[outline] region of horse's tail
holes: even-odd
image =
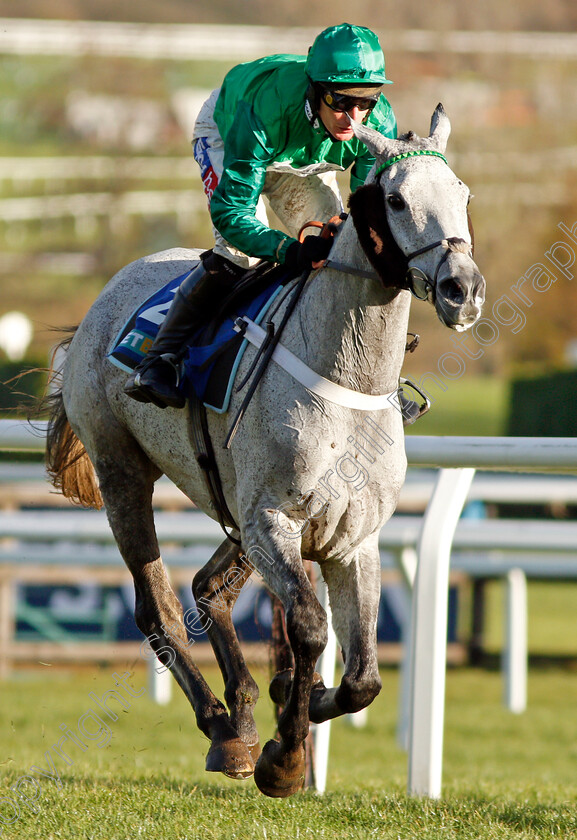
[[[64,350],[73,338],[71,334],[60,342],[54,353],[50,380],[53,390],[43,399],[43,407],[49,411],[49,416],[46,440],[46,469],[53,485],[67,498],[85,507],[102,508],[103,502],[93,465],[84,446],[71,427],[65,409],[61,387],[53,387],[59,376],[59,371],[54,371],[54,358],[59,350]]]

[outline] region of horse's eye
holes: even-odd
[[[401,211],[406,207],[405,202],[401,196],[397,193],[392,193],[386,196],[386,200],[388,204],[392,209],[396,211]]]

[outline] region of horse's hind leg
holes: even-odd
[[[164,664],[169,668],[193,707],[199,729],[212,741],[206,760],[207,769],[220,771],[233,778],[246,778],[254,772],[254,763],[245,744],[238,736],[223,705],[210,690],[192,658],[181,605],[171,587],[160,554],[153,520],[152,497],[155,468],[133,440],[121,432],[121,439],[110,441],[112,431],[107,429],[108,438],[101,451],[108,454],[96,454],[93,460],[100,482],[100,488],[110,524],[120,551],[133,577],[136,595],[135,619],[140,630],[147,636],[149,644]],[[115,455],[122,451],[121,460]]]
[[[231,721],[240,738],[246,743],[255,761],[260,753],[258,735],[253,716],[253,709],[259,696],[258,687],[247,668],[232,619],[232,610],[242,588],[252,572],[252,567],[247,564],[241,549],[226,539],[208,562],[195,576],[192,587],[201,622],[209,638],[225,681],[225,698],[230,714]]]

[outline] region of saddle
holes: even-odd
[[[207,324],[201,327],[183,350],[180,388],[187,397],[194,395],[208,408],[223,414],[228,410],[235,376],[247,346],[246,340],[233,329],[237,317],[247,316],[257,324],[261,321],[286,283],[292,279],[283,266],[262,263],[246,273]],[[109,362],[129,373],[142,361],[155,338],[169,308],[174,294],[188,272],[173,279],[138,306],[120,331],[108,356]]]

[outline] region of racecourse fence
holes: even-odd
[[[276,52],[305,54],[318,33],[318,28],[195,24],[156,24],[2,18],[0,22],[0,53],[23,55],[91,55],[186,61],[211,60],[243,61],[269,54],[273,45]],[[577,34],[565,32],[531,32],[461,31],[441,29],[437,31],[421,30],[388,30],[381,33],[389,51],[440,54],[444,53],[513,56],[553,61],[577,59]]]
[[[572,521],[459,520],[466,499],[545,501],[570,504],[577,500],[577,441],[567,438],[438,438],[413,436],[405,438],[409,464],[440,468],[431,493],[431,476],[425,475],[410,483],[403,504],[416,509],[428,498],[425,516],[395,515],[382,531],[379,539],[384,568],[399,568],[412,592],[412,619],[403,626],[406,651],[400,721],[400,737],[409,741],[409,792],[439,797],[441,786],[445,671],[447,651],[447,597],[450,566],[476,578],[503,577],[507,583],[509,612],[507,621],[506,670],[506,697],[510,710],[520,712],[526,707],[527,627],[526,577],[577,579],[577,523]],[[12,610],[14,584],[46,570],[51,579],[86,580],[87,574],[108,582],[124,572],[103,513],[53,509],[48,512],[3,509],[0,513],[0,648],[5,660],[14,650]],[[159,511],[156,519],[160,542],[168,546],[163,552],[172,575],[186,574],[188,581],[193,560],[188,550],[218,544],[223,537],[216,523],[190,509],[177,512]],[[42,451],[44,444],[44,424],[39,424],[35,432],[24,421],[0,420],[0,449]],[[329,721],[317,751],[317,787],[322,791],[327,770]],[[17,467],[9,467],[0,478],[5,485],[0,494],[4,504],[15,501],[14,483],[19,484]],[[319,666],[325,674],[334,674],[336,647],[334,637]],[[539,473],[529,477],[480,475],[474,483],[475,469]],[[103,652],[82,646],[83,659],[91,653],[99,658]],[[78,657],[80,651],[69,648],[63,659]],[[36,649],[31,654],[48,656],[46,649]],[[160,493],[172,494],[161,482]]]

